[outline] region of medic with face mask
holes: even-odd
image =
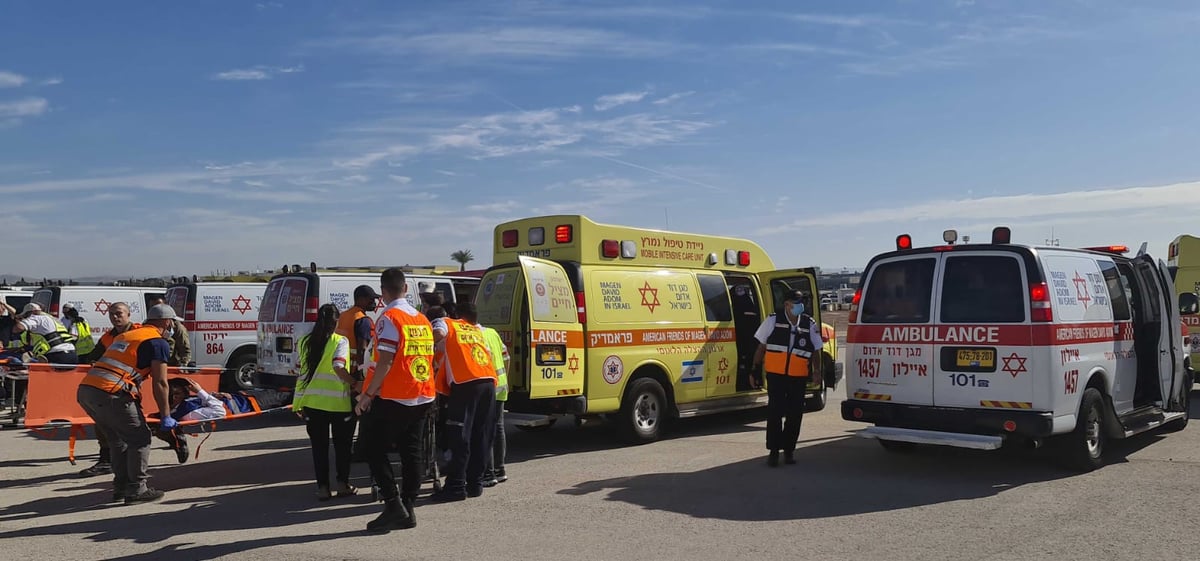
[[[768,465],[775,467],[779,465],[779,455],[782,450],[787,464],[795,464],[794,454],[800,431],[805,404],[806,389],[820,360],[818,354],[823,345],[820,327],[805,311],[806,296],[802,291],[785,292],[782,310],[764,321],[754,335],[760,344],[754,358],[754,372],[762,367],[766,374],[768,398],[768,412],[766,446],[769,452]]]

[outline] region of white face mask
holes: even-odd
[[[168,339],[173,338],[174,334],[175,334],[175,330],[174,326],[172,326],[163,331],[163,337]]]

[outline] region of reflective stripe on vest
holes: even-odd
[[[295,394],[293,400],[293,409],[299,411],[302,407],[331,412],[348,412],[352,411],[351,398],[351,387],[339,378],[333,367],[333,361],[338,342],[346,338],[336,334],[332,334],[326,344],[320,360],[310,381],[304,383],[304,375],[296,381]],[[308,366],[307,347],[309,336],[305,335],[299,342],[300,365],[304,368]]]
[[[88,372],[80,384],[95,387],[109,393],[117,393],[125,391],[138,398],[140,382],[149,375],[149,367],[142,369],[137,368],[138,350],[143,342],[162,337],[160,330],[151,325],[130,330],[114,338],[103,355]]]
[[[769,336],[765,346],[764,369],[768,373],[799,377],[809,376],[809,360],[815,351],[810,335],[810,330],[816,327],[810,316],[801,316],[798,326],[793,326],[783,312],[777,312],[775,320],[775,328]]]
[[[499,334],[495,329],[488,327],[483,327],[483,333],[488,346],[488,350],[492,357],[492,364],[497,376],[496,387],[496,397],[497,401],[506,401],[508,396],[508,378],[504,362],[505,346]]]
[[[77,339],[75,343],[76,351],[78,355],[83,356],[89,354],[95,347],[95,341],[92,337],[90,327],[86,321],[81,318],[72,324],[76,329],[75,335]]]
[[[461,320],[447,318],[445,322],[447,330],[443,345],[439,353],[439,376],[445,376],[449,380],[445,369],[448,368],[454,384],[462,384],[481,379],[496,379],[496,372],[493,366],[492,359],[482,332],[477,326]]]
[[[75,337],[71,335],[63,325],[56,320],[55,323],[56,332],[44,335],[27,330],[28,336],[27,343],[30,347],[30,354],[35,357],[40,358],[50,351],[53,347],[68,343],[73,344],[75,341]]]
[[[368,318],[361,308],[355,306],[340,315],[335,329],[335,333],[346,338],[348,341],[350,352],[350,363],[347,369],[352,373],[356,373],[360,366],[355,360],[355,356],[358,344],[357,335],[355,331],[355,326],[359,319]]]
[[[375,365],[378,361],[379,333],[385,321],[392,323],[401,340],[395,342],[396,354],[379,391],[378,397],[395,400],[415,400],[424,398],[431,399],[436,396],[433,377],[433,333],[431,324],[423,314],[412,316],[397,308],[389,308],[380,316],[375,327],[375,339],[372,344],[371,361],[363,385],[368,388],[375,373]]]

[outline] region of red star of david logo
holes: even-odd
[[[1015,352],[1006,357],[1002,357],[1004,364],[1003,371],[1009,373],[1015,378],[1021,373],[1027,372],[1025,364],[1028,358],[1018,356]]]
[[[722,357],[718,362],[717,368],[722,374],[728,369],[729,365],[727,358]]]
[[[1091,299],[1088,291],[1087,280],[1083,277],[1076,270],[1076,274],[1073,280],[1077,293],[1077,299],[1082,303],[1086,310],[1090,303]]]
[[[251,310],[251,300],[241,295],[233,299],[233,309],[239,312],[243,315]]]
[[[655,308],[661,305],[657,296],[658,289],[651,287],[646,281],[643,287],[638,289],[638,290],[642,297],[641,305],[647,307],[652,314]]]
[[[103,299],[99,301],[94,303],[96,312],[104,314],[107,314],[111,303]]]
[[[568,369],[574,374],[579,368],[579,359],[577,355],[572,354],[569,358],[568,363]]]

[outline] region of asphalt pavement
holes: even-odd
[[[509,481],[463,503],[418,504],[418,528],[376,536],[363,531],[382,506],[371,501],[366,465],[354,465],[354,483],[364,488],[356,498],[316,502],[308,441],[301,423],[289,413],[223,423],[201,447],[199,457],[179,466],[173,452],[155,443],[151,484],[168,492],[162,502],[132,506],[108,506],[110,477],[79,479],[71,476],[94,460],[95,440],[79,442],[80,465],[67,463],[65,433],[56,439],[22,430],[0,430],[0,558],[17,560],[84,559],[142,560],[259,559],[507,559],[554,560],[677,559],[681,560],[782,559],[846,560],[1196,559],[1200,540],[1193,528],[1200,515],[1200,422],[1176,434],[1153,433],[1113,445],[1110,465],[1083,476],[1059,468],[1049,450],[987,452],[928,447],[906,455],[886,452],[876,442],[854,436],[860,425],[840,420],[837,396],[826,410],[806,416],[797,465],[769,468],[765,462],[763,411],[752,411],[679,421],[663,441],[641,446],[624,446],[606,424],[577,427],[566,421],[536,433],[510,429]]]

